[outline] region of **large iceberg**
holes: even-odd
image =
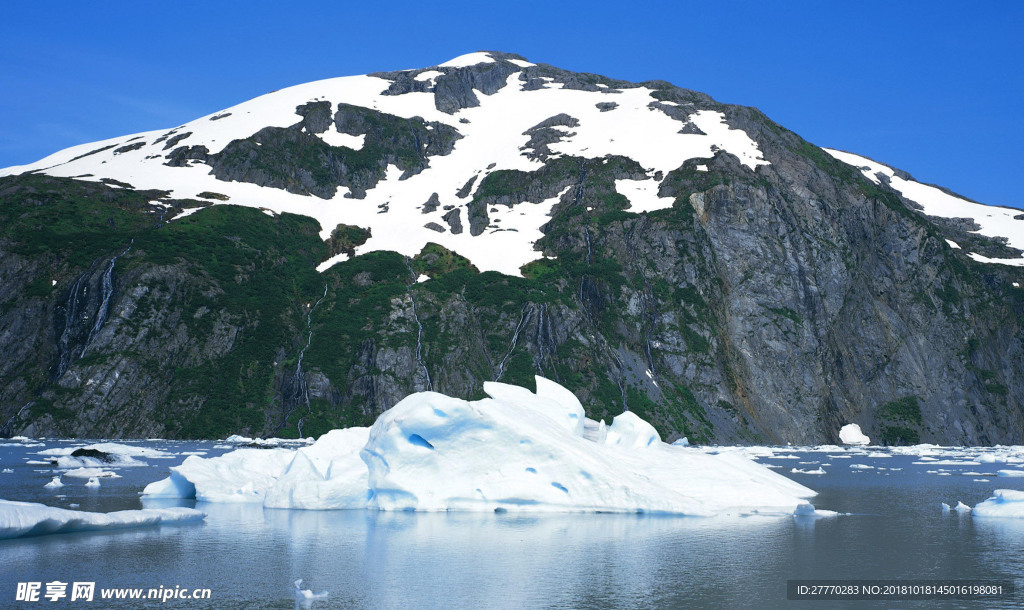
[[[992,497],[976,505],[972,511],[974,516],[981,517],[1005,517],[1024,518],[1024,491],[1003,489],[996,489]]]
[[[537,392],[506,384],[485,383],[484,390],[491,398],[470,402],[428,391],[411,395],[380,416],[372,427],[330,431],[310,446],[294,450],[239,449],[216,458],[188,457],[168,478],[149,485],[143,494],[158,497],[181,497],[216,502],[260,502],[266,507],[313,509],[359,508],[430,511],[460,510],[469,511],[650,512],[696,515],[767,513],[790,514],[815,492],[733,452],[715,454],[684,446],[664,444],[654,427],[630,411],[618,415],[610,426],[586,420],[583,407],[572,393],[552,381],[537,377]]]
[[[98,513],[63,509],[34,503],[0,500],[0,539],[56,533],[102,530],[196,521],[202,520],[206,515],[198,510],[180,507],[160,509],[127,510],[108,513]]]

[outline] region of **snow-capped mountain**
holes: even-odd
[[[631,409],[652,423],[667,441],[826,442],[850,422],[886,442],[1024,443],[1024,212],[975,203],[867,158],[812,145],[751,107],[732,106],[662,81],[635,83],[568,71],[505,53],[478,51],[433,67],[330,79],[280,90],[179,126],[78,146],[0,173],[0,345],[9,356],[0,369],[0,433],[177,436],[292,435],[369,422],[408,393],[428,389],[472,399],[484,380],[531,385],[534,373],[548,376],[578,395],[595,421]]]
[[[68,148],[30,165],[0,169],[0,176],[36,171],[49,175],[90,180],[111,179],[142,189],[164,190],[167,198],[222,201],[277,213],[288,212],[316,218],[326,241],[339,223],[367,228],[372,236],[354,249],[355,254],[384,250],[414,256],[431,241],[468,258],[479,269],[519,275],[521,266],[542,256],[535,248],[555,204],[572,195],[570,184],[552,196],[522,205],[500,205],[476,215],[470,205],[488,175],[504,170],[537,171],[550,159],[620,156],[636,161],[644,172],[615,180],[615,190],[630,201],[626,210],[639,213],[671,208],[675,197],[658,195],[667,174],[690,160],[710,159],[718,150],[733,155],[750,170],[768,164],[756,142],[742,129],[731,126],[722,111],[708,108],[707,99],[667,94],[664,84],[636,85],[599,77],[585,78],[502,53],[476,52],[428,68],[324,80],[279,90],[171,129],[151,131]],[[1012,222],[1019,211],[980,205],[895,175],[895,170],[856,155],[825,149],[831,155],[860,169],[877,184],[879,174],[906,198],[924,206],[924,214],[976,220],[981,235],[1006,238],[1012,247],[1024,250],[1024,222]],[[276,179],[254,169],[270,154],[262,154],[258,147],[276,144],[281,137],[312,152],[313,157],[290,165],[294,175]],[[391,129],[406,130],[414,139],[415,162],[374,154],[385,138],[365,115],[391,117]],[[350,165],[364,162],[368,154],[377,165],[363,184]],[[977,261],[1024,265],[1024,258],[989,259],[971,252]],[[341,252],[318,266],[322,270],[350,255]]]

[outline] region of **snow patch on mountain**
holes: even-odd
[[[473,52],[475,53],[464,54],[439,65],[439,67],[445,67],[456,68],[469,67],[483,63],[493,63],[495,60],[486,52]]]
[[[1009,246],[1024,251],[1024,221],[1014,219],[1022,214],[1021,210],[979,204],[950,194],[936,187],[900,177],[893,168],[864,157],[843,151],[824,148],[833,157],[860,170],[865,177],[877,184],[882,184],[883,180],[904,197],[922,206],[924,214],[944,218],[969,218],[975,221],[980,228],[977,233],[985,236],[1006,238]],[[995,263],[1016,266],[1024,266],[1024,258],[988,258],[976,253],[967,253],[971,258],[981,263]],[[950,247],[959,248],[956,244],[950,242]]]

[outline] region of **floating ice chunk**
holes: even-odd
[[[299,579],[294,582],[295,589],[295,593],[297,604],[304,608],[310,608],[315,600],[328,598],[329,592],[325,591],[318,593],[314,593],[309,589],[302,589],[301,586],[303,582],[303,579]]]
[[[958,513],[965,514],[971,511],[971,507],[965,504],[961,501],[958,501],[957,505],[952,509]]]
[[[951,509],[950,505],[945,503],[941,503],[942,511],[944,513],[949,513]]]
[[[36,454],[49,457],[57,468],[66,469],[141,466],[147,466],[145,462],[135,459],[136,457],[157,458],[173,458],[171,454],[152,448],[108,442],[82,446],[61,447],[45,449]]]
[[[1001,477],[1024,477],[1024,471],[1020,470],[1013,470],[1006,469],[1002,470],[998,470],[997,475]]]
[[[87,479],[96,478],[121,478],[116,473],[98,468],[77,468],[63,472],[63,476],[73,478],[83,478]]]
[[[874,466],[863,464],[856,463],[854,464],[850,464],[849,467],[850,469],[859,470],[870,470],[875,468]]]
[[[196,510],[185,508],[152,509],[119,511],[110,513],[98,513],[69,510],[46,506],[42,504],[0,500],[0,539],[56,533],[101,530],[196,521],[204,519],[205,514]]]
[[[671,444],[674,445],[688,447],[690,444],[687,437],[683,437],[683,438],[678,439]]]
[[[841,440],[844,444],[851,445],[868,445],[870,442],[870,438],[863,434],[859,425],[852,423],[842,427],[839,434]]]
[[[791,473],[798,474],[802,474],[823,475],[827,473],[823,468],[819,467],[818,469],[812,470],[807,470],[799,469],[795,468],[791,469]]]
[[[799,504],[793,513],[794,518],[820,518],[837,516],[840,514],[835,511],[820,509],[816,509],[814,505],[810,503]]]
[[[89,479],[85,485],[85,487],[96,488],[100,488],[100,480],[96,477],[89,478]]]
[[[14,473],[14,470],[9,468],[5,468],[2,470],[2,474],[10,474]]]
[[[54,476],[52,480],[44,485],[44,487],[52,489],[59,488],[64,486],[60,476]]]
[[[1003,489],[996,489],[992,497],[976,505],[973,510],[973,515],[979,517],[1005,517],[1024,518],[1024,491]]]

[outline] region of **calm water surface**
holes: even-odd
[[[203,603],[175,601],[151,606],[227,608],[295,608],[292,581],[301,577],[313,591],[328,590],[331,596],[312,607],[425,608],[870,607],[1024,607],[1024,519],[984,519],[940,513],[939,502],[977,504],[998,488],[1024,489],[1024,479],[960,473],[993,473],[1007,464],[915,466],[916,457],[832,459],[824,452],[792,452],[798,459],[764,458],[758,460],[818,491],[815,506],[853,514],[818,520],[787,517],[695,518],[634,515],[559,515],[382,513],[366,511],[287,511],[240,505],[197,504],[208,516],[204,523],[98,533],[64,534],[0,541],[0,607],[13,606],[17,581],[95,581],[97,587],[166,587],[211,588],[212,599]],[[0,467],[15,470],[0,476],[0,498],[97,511],[140,508],[139,490],[185,458],[184,451],[204,451],[208,457],[224,452],[210,443],[151,441],[142,444],[177,454],[173,459],[142,458],[148,466],[118,469],[120,479],[103,479],[99,490],[84,488],[85,479],[64,479],[65,487],[53,491],[42,487],[55,474],[50,467],[24,464],[39,450],[68,444],[49,440],[44,447],[0,446]],[[787,579],[988,579],[1014,582],[1021,591],[1013,602],[872,602],[819,604],[786,600]],[[38,602],[43,607],[103,607],[102,601],[54,603]],[[825,475],[791,474],[791,468],[811,470],[824,463]],[[853,470],[851,462],[903,470]],[[112,607],[142,607],[136,602],[107,602]]]

